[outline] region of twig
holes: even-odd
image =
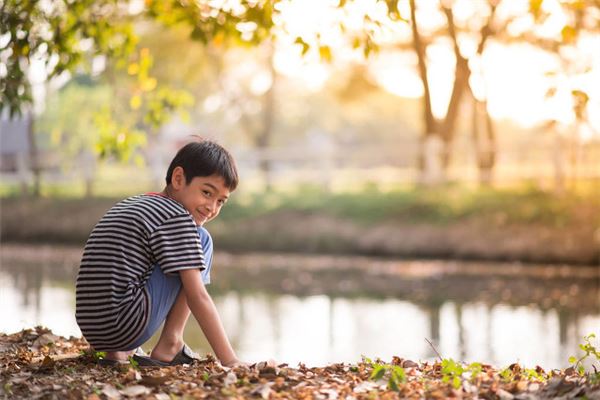
[[[444,360],[443,359],[442,357],[430,340],[429,341],[426,337],[425,339],[429,345],[430,345],[433,350],[437,355],[440,361],[440,362]]]

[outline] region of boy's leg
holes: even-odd
[[[183,338],[184,328],[191,313],[186,300],[185,292],[181,289],[174,304],[167,317],[158,342],[152,351],[150,357],[157,360],[168,362],[172,360],[176,354],[180,352],[184,344]]]
[[[186,296],[181,286],[179,293],[175,302],[168,314],[166,319],[158,342],[151,353],[151,358],[161,361],[170,362],[181,350],[184,344],[183,337],[184,329],[191,312],[187,303]],[[207,262],[207,268],[203,273],[203,279],[206,284],[210,282],[210,269],[212,262],[212,254],[213,248],[211,236],[205,228],[198,227],[198,232]]]

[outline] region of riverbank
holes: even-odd
[[[385,193],[365,191],[358,193],[332,194],[306,188],[295,193],[275,193],[235,197],[225,208],[219,218],[207,225],[219,249],[231,252],[286,252],[324,254],[367,255],[402,258],[440,258],[449,259],[600,265],[600,193],[557,196],[532,189],[474,191],[452,188],[441,190],[408,190]],[[38,199],[9,197],[1,199],[0,225],[2,242],[53,243],[83,245],[95,223],[119,198],[76,199],[72,198],[48,198]]]

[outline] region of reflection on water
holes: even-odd
[[[362,355],[390,360],[393,355],[416,360],[432,359],[436,355],[424,338],[432,339],[442,356],[468,361],[480,361],[502,366],[518,361],[529,366],[541,365],[545,368],[565,368],[569,356],[574,355],[583,335],[600,331],[600,272],[594,268],[570,268],[553,277],[544,277],[530,269],[510,274],[466,273],[472,266],[438,262],[419,262],[418,274],[409,273],[415,264],[401,261],[378,266],[364,261],[354,268],[329,268],[329,260],[318,268],[304,258],[301,270],[290,257],[262,257],[262,263],[251,258],[237,257],[216,259],[216,269],[211,292],[233,344],[242,360],[255,361],[271,358],[294,365],[300,362],[310,365],[320,365],[332,362],[357,362]],[[0,302],[2,309],[0,331],[10,333],[40,324],[62,335],[80,336],[74,317],[74,280],[80,250],[58,251],[45,247],[5,248],[2,252],[0,271]],[[185,340],[200,353],[210,352],[209,346],[195,323],[189,323]],[[424,273],[435,268],[442,270],[453,270],[453,274]],[[499,264],[479,265],[480,270],[493,271]],[[497,271],[504,271],[515,266],[505,266]],[[549,272],[553,267],[537,270]]]

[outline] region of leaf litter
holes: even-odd
[[[365,358],[356,364],[335,363],[322,367],[307,367],[301,363],[296,367],[268,362],[262,362],[246,367],[225,368],[210,355],[188,366],[137,369],[130,365],[111,367],[100,366],[85,339],[58,337],[45,328],[38,327],[9,335],[0,334],[0,398],[21,399],[50,399],[125,400],[131,398],[165,400],[197,398],[202,399],[226,398],[345,400],[418,398],[437,399],[500,399],[515,400],[588,398],[600,400],[600,383],[576,372],[571,368],[546,372],[540,367],[530,371],[516,363],[503,370],[479,363],[468,365],[446,360],[442,362],[415,362],[394,356],[390,363]]]

